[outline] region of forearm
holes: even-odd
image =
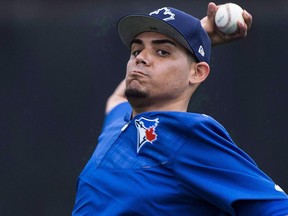
[[[124,94],[125,88],[126,88],[125,81],[126,80],[122,80],[110,97],[108,99],[106,103],[106,107],[105,112],[106,114],[111,111],[114,107],[123,102],[126,102],[127,100]]]

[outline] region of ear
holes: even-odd
[[[193,65],[193,70],[191,70],[190,83],[193,84],[199,84],[203,82],[208,76],[210,72],[210,68],[208,64],[205,62],[200,62]]]

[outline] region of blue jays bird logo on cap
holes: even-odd
[[[164,7],[159,9],[155,11],[154,11],[149,14],[150,16],[154,14],[158,14],[157,15],[159,14],[163,16],[164,16],[163,20],[166,21],[174,20],[175,18],[175,14],[170,11],[172,10],[168,9],[170,8]]]
[[[140,119],[136,119],[135,122],[135,123],[137,130],[138,137],[137,144],[137,153],[138,153],[145,143],[150,142],[148,143],[153,144],[154,141],[158,139],[157,138],[156,128],[159,122],[159,120],[158,118],[154,119],[149,119],[142,117]]]

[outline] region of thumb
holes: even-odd
[[[214,19],[217,9],[217,7],[215,3],[214,2],[210,2],[208,5],[207,12],[207,16],[208,20],[213,21],[214,23]]]

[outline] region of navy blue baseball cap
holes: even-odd
[[[125,46],[129,48],[134,37],[143,32],[151,31],[161,33],[175,40],[180,44],[190,51],[197,59],[197,61],[201,62],[203,61],[209,64],[210,63],[211,47],[211,42],[209,37],[207,33],[203,28],[201,24],[200,20],[184,12],[174,8],[168,7],[163,7],[152,12],[148,14],[135,14],[127,15],[121,18],[118,22],[118,31],[121,39]]]

